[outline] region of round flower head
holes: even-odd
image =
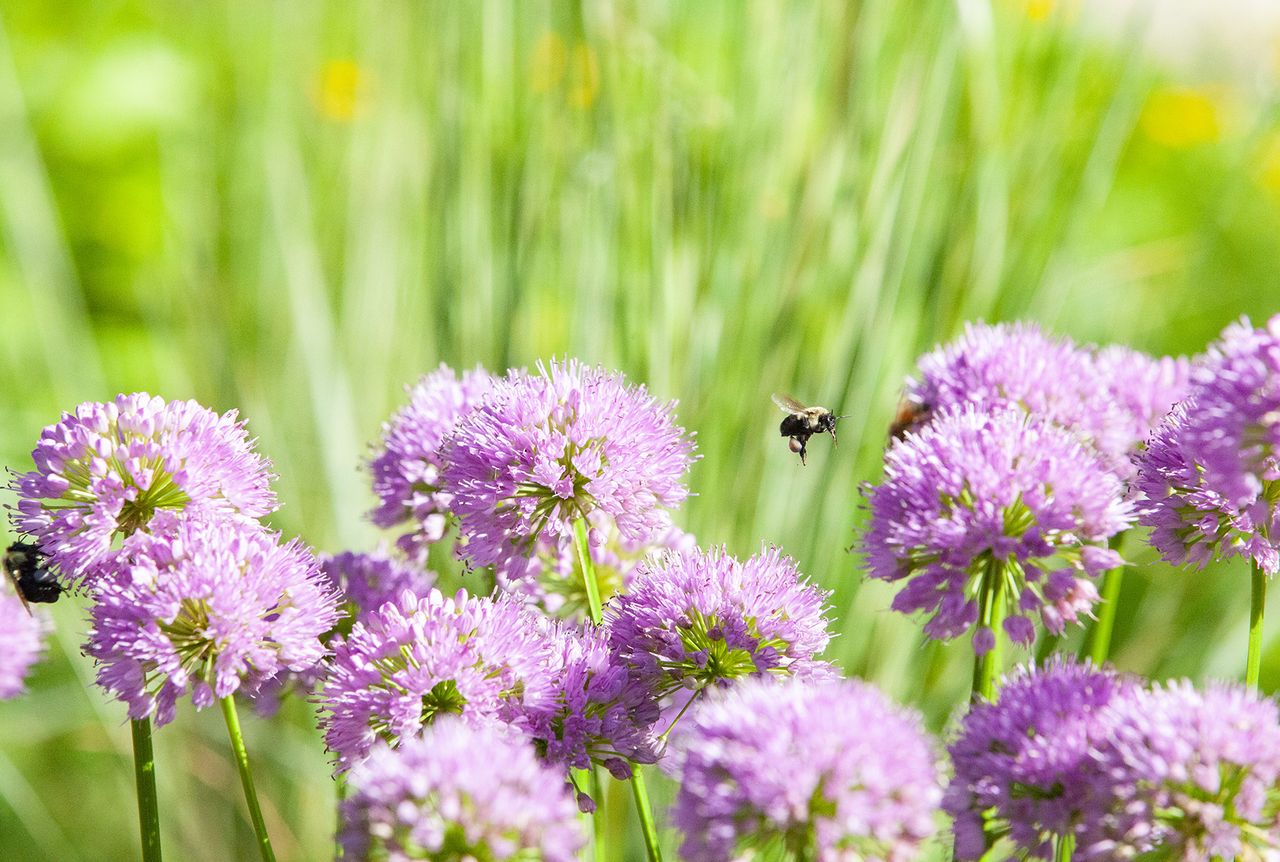
[[[411,557],[421,558],[430,544],[440,540],[445,533],[450,496],[440,490],[441,445],[460,420],[488,394],[494,381],[490,374],[479,367],[460,376],[442,363],[437,370],[424,376],[409,390],[410,402],[384,424],[381,447],[368,462],[374,491],[381,503],[369,513],[374,523],[387,529],[408,523],[411,531],[398,538],[398,546]]]
[[[943,808],[954,818],[956,859],[978,859],[986,852],[984,817],[990,817],[992,830],[1008,834],[1023,858],[1053,859],[1052,837],[1072,835],[1079,824],[1106,814],[1108,799],[1098,800],[1092,791],[1097,769],[1091,753],[1111,732],[1112,714],[1105,708],[1136,691],[1135,683],[1112,672],[1064,660],[1038,670],[1030,666],[1002,685],[997,702],[974,704],[962,723],[958,737],[949,747],[955,772],[943,799]]]
[[[85,403],[44,429],[32,454],[35,470],[17,476],[12,486],[19,498],[14,523],[20,532],[31,535],[66,576],[78,578],[111,551],[113,539],[147,529],[157,512],[199,512],[260,518],[276,508],[266,460],[256,453],[234,411],[219,415],[193,401],[167,401],[138,392],[104,403]]]
[[[335,637],[349,637],[354,621],[388,601],[395,601],[406,590],[419,597],[425,597],[431,592],[435,579],[432,573],[413,563],[392,558],[382,552],[370,553],[345,552],[335,555],[320,555],[321,574],[342,599],[340,608],[341,614],[335,625],[320,638],[327,647]],[[254,700],[254,708],[260,715],[271,716],[278,710],[283,699],[292,692],[312,693],[329,672],[329,662],[323,661],[299,673],[280,673],[262,685]]]
[[[1106,383],[1089,354],[1067,339],[1047,335],[1036,324],[1022,322],[1006,324],[967,323],[963,335],[923,356],[918,363],[918,378],[907,379],[905,399],[933,415],[965,405],[976,405],[986,408],[1015,407],[1049,422],[1067,427],[1100,444],[1112,413]]]
[[[527,741],[493,724],[477,727],[450,717],[437,722],[422,738],[407,739],[395,748],[380,743],[365,761],[349,774],[350,795],[341,805],[342,823],[339,838],[344,858],[394,861],[427,860],[434,862],[574,862],[587,841],[576,808],[562,776],[538,762]]]
[[[449,600],[434,590],[424,598],[408,592],[357,620],[348,639],[337,639],[331,669],[320,697],[322,726],[329,749],[335,753],[340,771],[361,761],[379,738],[394,745],[418,735],[440,715],[455,713],[474,720],[498,719],[528,730],[538,714],[553,708],[555,694],[554,661],[550,642],[532,613],[513,601],[472,598],[461,592]]]
[[[30,613],[18,596],[11,590],[0,588],[0,700],[14,698],[25,691],[25,681],[31,669],[39,659],[43,650],[44,623],[41,618]]]
[[[651,727],[659,718],[659,707],[649,690],[632,678],[610,650],[607,633],[599,627],[588,625],[580,632],[562,623],[555,623],[550,636],[557,653],[557,665],[554,708],[539,713],[531,724],[530,733],[540,754],[549,762],[586,770],[593,761],[604,765],[623,780],[631,775],[628,760],[643,763],[654,763],[657,758]]]
[[[1003,627],[1014,641],[1028,644],[1036,634],[1028,613],[1037,612],[1048,630],[1057,633],[1090,609],[1098,597],[1091,578],[1121,562],[1117,554],[1105,547],[1107,540],[1132,522],[1131,506],[1122,500],[1120,480],[1068,430],[1008,408],[989,413],[970,407],[936,416],[928,427],[893,444],[886,455],[883,482],[866,490],[871,517],[862,546],[872,578],[908,582],[894,599],[893,609],[906,613],[921,611],[933,614],[923,629],[930,638],[947,639],[961,635],[978,620],[976,596],[982,589],[994,588],[1009,611]],[[992,631],[979,629],[974,646],[983,653],[993,641]]]
[[[1138,460],[1137,486],[1143,497],[1140,522],[1154,528],[1151,541],[1165,559],[1176,564],[1190,562],[1201,565],[1212,559],[1237,555],[1248,557],[1269,574],[1280,570],[1280,553],[1273,536],[1280,535],[1280,319],[1277,315],[1264,330],[1253,330],[1246,321],[1230,326],[1193,373],[1191,393],[1161,424]]]
[[[615,653],[658,698],[682,688],[697,689],[755,674],[826,676],[830,665],[814,658],[830,641],[822,606],[828,594],[803,581],[793,561],[772,548],[741,562],[721,550],[669,553],[642,566],[631,592],[614,598],[604,611]]]
[[[197,709],[241,689],[252,694],[263,681],[284,670],[303,671],[317,663],[326,652],[320,637],[337,621],[337,596],[325,583],[311,554],[297,540],[281,546],[278,536],[256,523],[237,519],[196,519],[157,515],[157,529],[129,537],[111,570],[99,575],[87,652],[99,663],[97,682],[128,706],[131,719],[154,715],[158,726],[173,720],[177,698],[189,692]]]
[[[1104,431],[1106,437],[1098,443],[1100,451],[1122,456],[1110,465],[1124,478],[1131,478],[1134,472],[1132,454],[1138,451],[1175,405],[1188,395],[1191,384],[1192,363],[1184,357],[1153,357],[1117,344],[1100,349],[1094,356],[1094,362],[1105,383],[1114,408],[1113,420]]]
[[[1085,820],[1078,838],[1076,859],[1147,858],[1176,860],[1241,859],[1274,859],[1280,843],[1280,717],[1275,703],[1234,684],[1211,684],[1201,693],[1185,681],[1159,686],[1112,703],[1111,731],[1098,749],[1099,796],[1105,796],[1102,816]]]
[[[1194,397],[1180,402],[1153,434],[1137,460],[1138,470],[1135,486],[1141,496],[1139,522],[1152,528],[1150,541],[1166,561],[1176,565],[1187,563],[1202,567],[1213,559],[1239,555],[1251,559],[1268,572],[1275,572],[1280,563],[1277,546],[1270,537],[1280,535],[1280,513],[1272,503],[1242,507],[1235,505],[1209,484],[1203,471],[1189,456],[1184,437],[1189,414],[1198,410]]]
[[[497,587],[504,592],[519,596],[549,616],[581,621],[588,617],[589,602],[573,541],[566,537],[549,547],[545,542],[537,543],[536,550],[527,567],[498,574]],[[674,525],[653,542],[636,543],[624,540],[610,523],[589,530],[588,548],[602,602],[607,602],[612,596],[628,590],[635,574],[642,563],[667,551],[689,551],[696,548],[695,538]],[[589,517],[589,521],[610,519]]]
[[[707,700],[673,731],[667,767],[680,783],[672,814],[675,825],[685,834],[680,857],[691,862],[725,862],[768,847],[781,847],[818,862],[901,862],[919,857],[921,843],[931,835],[941,791],[933,747],[915,712],[893,704],[873,686],[853,680],[810,685],[799,681],[750,680]]]
[[[622,541],[639,544],[657,541],[670,527],[668,509],[680,505],[688,494],[682,479],[693,458],[691,440],[673,420],[671,404],[661,405],[641,387],[627,386],[622,376],[570,361],[539,368],[537,375],[514,371],[496,384],[489,398],[463,418],[444,448],[444,490],[452,495],[451,508],[460,520],[460,554],[475,565],[494,566],[501,577],[514,578],[527,571],[540,543],[557,548],[572,539],[575,520],[588,517],[598,529],[602,518],[611,521]]]

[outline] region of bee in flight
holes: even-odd
[[[803,466],[806,462],[806,446],[809,439],[815,434],[830,433],[834,446],[836,442],[836,424],[838,420],[845,417],[835,415],[825,407],[814,406],[810,407],[787,395],[775,394],[771,398],[777,406],[788,414],[780,424],[780,435],[789,438],[789,448],[800,456]]]
[[[47,564],[47,557],[35,544],[19,541],[10,545],[3,554],[2,565],[24,606],[30,614],[29,603],[54,603],[64,590]]]

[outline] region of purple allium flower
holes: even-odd
[[[13,698],[23,693],[27,676],[42,654],[45,624],[42,617],[36,616],[29,612],[19,597],[11,591],[0,588],[0,700]]]
[[[44,429],[32,454],[35,470],[17,476],[12,486],[18,496],[15,527],[32,536],[66,576],[78,578],[110,551],[113,539],[146,529],[154,515],[159,511],[198,512],[258,518],[276,509],[268,462],[256,453],[234,411],[219,415],[193,401],[167,401],[138,392],[104,403],[85,403]]]
[[[434,590],[425,598],[407,592],[356,622],[348,639],[337,639],[331,670],[320,697],[326,742],[337,758],[338,770],[346,770],[365,757],[379,737],[392,744],[417,735],[440,715],[454,713],[476,720],[499,719],[527,732],[540,714],[555,709],[555,658],[551,643],[532,612],[508,599],[471,598],[461,591],[451,600]]]
[[[622,376],[570,360],[539,367],[537,375],[514,370],[495,384],[489,398],[463,418],[444,447],[443,489],[452,495],[451,508],[460,520],[460,554],[476,566],[492,565],[502,578],[515,579],[528,572],[539,542],[555,549],[572,540],[575,520],[588,517],[598,530],[601,517],[611,521],[622,541],[639,544],[656,542],[671,526],[668,509],[678,506],[688,494],[682,480],[693,459],[691,440],[673,420],[671,404],[659,404],[642,386],[628,386]]]
[[[565,536],[552,547],[540,541],[528,565],[517,572],[499,573],[497,587],[504,592],[519,596],[549,616],[581,621],[587,618],[589,603],[573,540]],[[690,551],[696,549],[696,541],[692,535],[673,525],[653,542],[637,543],[623,540],[607,516],[598,517],[598,512],[588,518],[589,522],[606,521],[590,531],[588,546],[602,602],[606,602],[614,595],[628,590],[634,574],[643,563],[668,551]]]
[[[1120,345],[1111,345],[1101,349],[1094,355],[1094,363],[1104,380],[1115,411],[1113,419],[1102,432],[1105,436],[1099,443],[1100,452],[1121,456],[1112,465],[1123,478],[1130,478],[1135,473],[1131,455],[1140,448],[1177,402],[1186,397],[1191,387],[1192,362],[1184,357],[1153,357]]]
[[[1133,507],[1122,499],[1121,481],[1068,430],[1010,408],[987,413],[973,406],[935,416],[929,426],[893,444],[886,454],[884,480],[866,490],[871,517],[862,545],[871,577],[889,581],[908,581],[893,601],[893,609],[906,613],[921,611],[933,614],[923,631],[937,640],[958,637],[978,620],[975,597],[992,577],[1009,611],[1004,628],[1011,638],[1025,645],[1035,636],[1025,616],[1037,611],[1047,629],[1055,633],[1088,612],[1098,597],[1091,578],[1120,563],[1119,555],[1104,546],[1109,538],[1131,524]],[[980,652],[993,641],[992,632],[979,630],[974,645]]]
[[[363,553],[347,551],[334,555],[321,555],[320,564],[322,572],[343,596],[351,619],[357,619],[367,613],[375,611],[388,601],[397,601],[406,590],[421,598],[428,597],[435,583],[435,575],[415,563],[394,558],[383,552]]]
[[[645,563],[637,574],[632,592],[615,597],[604,610],[613,648],[632,673],[660,698],[682,688],[697,689],[755,674],[827,676],[831,666],[815,658],[829,642],[823,603],[829,594],[803,580],[793,560],[771,548],[740,563],[723,549],[670,553]]]
[[[337,596],[325,583],[311,554],[297,540],[284,544],[259,524],[241,519],[181,517],[158,513],[150,531],[129,536],[112,566],[97,576],[96,601],[91,609],[93,627],[85,650],[99,663],[97,683],[128,705],[130,718],[154,716],[158,726],[173,720],[177,697],[189,692],[197,709],[242,689],[251,695],[262,682],[284,670],[303,671],[320,661],[326,650],[320,638],[337,621]]]
[[[915,712],[892,703],[875,687],[855,680],[810,684],[797,680],[782,681],[750,680],[710,698],[673,731],[667,767],[680,782],[672,819],[685,835],[680,857],[691,862],[726,862],[767,845],[786,847],[800,857],[835,862],[904,862],[918,857],[921,843],[934,832],[934,815],[942,792],[933,746]]]
[[[1185,445],[1185,432],[1188,414],[1197,411],[1197,401],[1190,398],[1178,404],[1152,436],[1145,451],[1138,456],[1138,472],[1135,485],[1141,496],[1139,522],[1153,528],[1150,541],[1166,561],[1176,565],[1187,563],[1202,567],[1213,559],[1238,555],[1251,559],[1268,572],[1274,573],[1280,563],[1277,546],[1269,536],[1280,535],[1280,514],[1273,501],[1263,498],[1258,505],[1236,506],[1208,484],[1203,470],[1190,458]]]
[[[350,796],[342,804],[341,844],[344,858],[406,862],[425,859],[434,862],[473,862],[477,860],[547,862],[574,862],[587,841],[573,799],[561,775],[538,762],[527,741],[503,728],[489,724],[477,727],[455,718],[442,718],[420,738],[407,738],[394,748],[381,743],[349,775]]]
[[[1275,703],[1236,684],[1214,683],[1199,693],[1186,681],[1174,682],[1112,702],[1111,728],[1097,751],[1100,794],[1110,794],[1100,816],[1084,819],[1077,843],[1076,858],[1084,860],[1151,858],[1194,861],[1213,859],[1274,859],[1280,844],[1280,716]],[[1155,849],[1153,857],[1139,855]]]
[[[649,690],[633,678],[610,650],[607,631],[587,623],[581,632],[563,623],[553,623],[551,638],[558,653],[554,709],[541,712],[534,718],[530,732],[541,755],[550,763],[561,763],[573,768],[586,769],[593,762],[604,764],[617,776],[624,778],[630,775],[629,761],[652,763],[658,759],[651,727],[659,717],[658,703]]]
[[[334,626],[320,638],[327,647],[337,637],[349,637],[354,621],[388,601],[396,601],[406,590],[421,598],[430,594],[435,580],[435,575],[415,563],[394,558],[380,551],[373,553],[342,552],[336,555],[321,555],[319,561],[322,574],[342,598],[341,615]],[[254,698],[254,708],[260,715],[271,716],[278,710],[283,699],[292,692],[311,693],[328,676],[330,662],[322,661],[299,673],[280,673],[262,685]]]
[[[1108,799],[1099,800],[1094,792],[1097,771],[1092,751],[1112,732],[1113,715],[1105,708],[1138,689],[1133,680],[1069,660],[1058,660],[1043,669],[1026,668],[1004,683],[995,703],[975,703],[964,718],[957,738],[949,747],[955,771],[943,799],[943,808],[954,818],[956,859],[978,859],[987,851],[983,834],[984,815],[991,816],[993,831],[1006,832],[1022,854],[1030,858],[1052,859],[1054,837],[1073,834],[1082,822],[1106,815]]]
[[[1143,495],[1140,522],[1154,528],[1151,541],[1168,562],[1203,564],[1216,557],[1245,556],[1271,575],[1280,569],[1280,552],[1274,539],[1280,532],[1280,316],[1275,316],[1261,331],[1251,328],[1246,320],[1229,327],[1193,372],[1191,392],[1157,429],[1138,461],[1137,487]]]
[[[1067,338],[1050,336],[1033,323],[1022,322],[1001,324],[967,323],[963,335],[923,356],[918,363],[918,378],[907,379],[905,397],[935,415],[970,403],[987,408],[1014,407],[1076,431],[1092,441],[1099,437],[1109,411],[1106,384],[1089,353]]]
[[[440,540],[445,531],[450,497],[441,491],[441,445],[463,416],[467,415],[489,393],[495,379],[480,367],[459,376],[442,363],[437,370],[424,376],[409,391],[410,403],[395,414],[383,427],[382,447],[369,462],[374,491],[381,503],[369,513],[374,523],[387,529],[409,522],[412,530],[396,540],[399,547],[412,558],[421,559],[430,544]]]

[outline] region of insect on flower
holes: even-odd
[[[815,434],[828,433],[832,436],[834,446],[836,442],[836,424],[839,419],[847,417],[834,415],[832,411],[824,407],[816,406],[809,407],[796,399],[786,395],[774,394],[771,399],[781,409],[789,415],[780,423],[780,435],[790,438],[789,445],[791,450],[800,456],[803,466],[806,462],[806,448],[808,440]]]
[[[19,541],[8,546],[3,556],[2,564],[5,573],[14,585],[15,589],[25,608],[30,613],[29,603],[54,603],[64,590],[47,564],[47,556],[35,544]]]
[[[918,430],[929,422],[933,412],[930,406],[918,400],[904,396],[897,407],[894,418],[890,425],[889,434],[891,440],[904,438],[907,434]]]

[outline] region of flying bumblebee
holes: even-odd
[[[803,466],[806,462],[807,443],[814,434],[829,433],[832,437],[834,446],[836,442],[836,424],[838,420],[845,417],[835,415],[825,407],[816,406],[810,407],[787,395],[775,394],[771,398],[777,406],[788,414],[780,424],[780,435],[789,438],[789,448],[799,455]]]
[[[10,545],[4,553],[2,563],[4,571],[14,585],[16,592],[30,614],[29,603],[54,603],[64,590],[47,564],[47,556],[35,544],[18,541]]]

